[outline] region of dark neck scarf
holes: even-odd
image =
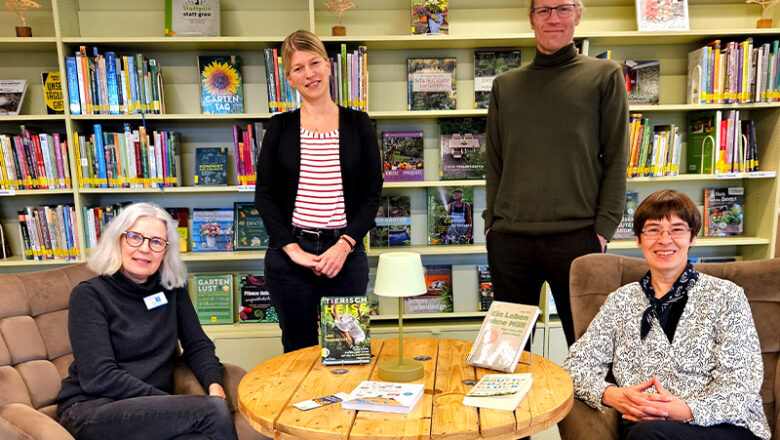
[[[651,305],[644,311],[641,324],[640,336],[643,341],[650,330],[654,319],[658,320],[660,325],[664,327],[669,316],[669,312],[672,306],[676,303],[683,300],[687,301],[687,297],[688,291],[696,284],[699,274],[688,261],[687,266],[680,276],[674,283],[671,289],[661,298],[655,298],[655,293],[651,281],[651,275],[649,271],[639,282],[642,289]]]

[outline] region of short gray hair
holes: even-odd
[[[120,213],[109,223],[107,228],[101,235],[100,241],[88,258],[88,266],[93,272],[103,275],[112,275],[120,269],[122,264],[121,251],[121,236],[129,228],[141,217],[147,217],[159,219],[165,224],[167,239],[169,243],[159,269],[161,285],[168,290],[184,286],[187,278],[187,269],[181,258],[179,246],[179,237],[176,229],[178,225],[164,209],[155,204],[149,203],[136,203],[122,209]]]

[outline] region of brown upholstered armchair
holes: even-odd
[[[56,405],[54,401],[60,389],[61,381],[68,373],[68,368],[73,359],[68,333],[68,307],[71,290],[78,283],[94,276],[83,263],[62,268],[30,273],[0,275],[0,440],[74,440],[67,431],[56,422]],[[237,385],[246,372],[237,366],[226,364],[225,389],[240,439],[249,440],[264,438],[250,426],[237,409]],[[177,365],[174,376],[176,394],[206,394],[185,363]]]
[[[780,259],[723,263],[707,263],[694,265],[698,271],[729,280],[743,287],[750,304],[761,345],[764,365],[764,381],[760,392],[774,440],[780,440],[780,430],[778,426],[780,419],[780,323]],[[643,259],[607,254],[593,254],[577,258],[572,265],[570,275],[570,295],[575,335],[578,339],[585,331],[609,293],[621,286],[640,279],[649,268]],[[618,412],[610,408],[602,413],[575,399],[572,410],[568,416],[558,424],[562,440],[577,439],[618,439]]]

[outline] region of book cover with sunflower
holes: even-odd
[[[198,56],[198,63],[200,75],[201,97],[201,108],[203,114],[232,114],[244,112],[242,78],[240,57],[235,55],[227,56]]]

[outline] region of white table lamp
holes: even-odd
[[[380,255],[377,270],[374,292],[377,296],[398,297],[399,333],[398,337],[399,351],[398,359],[385,360],[379,364],[379,377],[385,381],[407,382],[417,380],[423,376],[423,366],[421,362],[409,359],[403,359],[402,328],[403,324],[403,298],[425,294],[427,291],[421,259],[419,254],[410,252],[388,252]]]

